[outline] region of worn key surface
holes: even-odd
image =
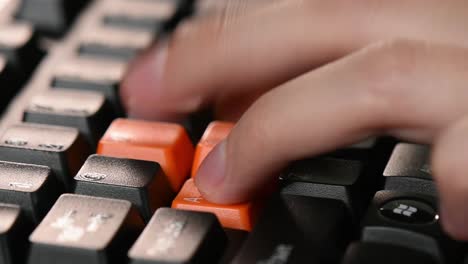
[[[408,191],[430,195],[437,196],[437,192],[435,183],[432,179],[430,163],[430,146],[406,143],[397,144],[383,173],[385,180],[385,189],[390,190]]]
[[[168,206],[173,197],[173,193],[165,175],[158,163],[154,162],[148,161],[110,157],[99,155],[91,155],[86,161],[74,178],[76,182],[75,193],[128,200],[139,210],[144,220],[148,221],[157,208],[164,206]]]
[[[88,144],[80,137],[77,129],[71,128],[45,125],[29,124],[24,123],[12,126],[0,137],[0,160],[36,164],[50,167],[56,178],[65,186],[67,190],[71,189],[73,175],[77,172],[90,152]]]
[[[28,264],[80,264],[84,263],[91,264],[102,264],[125,263],[125,256],[126,250],[135,237],[131,232],[127,232],[131,227],[141,227],[141,222],[135,222],[139,220],[132,209],[132,205],[128,201],[71,194],[64,194],[57,201],[44,219],[31,235],[29,240],[32,244]]]
[[[188,211],[166,208],[160,208],[155,214],[135,244],[130,251],[129,255],[132,260],[131,264],[145,264],[168,263],[174,264],[191,263],[216,263],[222,255],[227,242],[226,236],[222,229],[220,224],[215,215],[209,213]]]
[[[53,204],[62,191],[51,171],[49,167],[36,165],[0,161],[0,202],[15,204],[21,207],[26,217],[33,223],[38,224]]]

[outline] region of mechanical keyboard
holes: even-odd
[[[269,264],[315,263],[333,264],[400,263],[468,263],[468,248],[465,242],[453,240],[444,233],[439,220],[437,188],[432,180],[429,159],[430,147],[383,137],[373,138],[323,155],[296,161],[278,175],[278,185],[266,186],[263,195],[252,201],[241,204],[221,205],[205,201],[193,183],[198,167],[213,148],[228,135],[234,124],[213,120],[209,113],[197,113],[182,123],[172,123],[127,119],[119,98],[119,85],[131,61],[159,39],[169,37],[179,21],[189,18],[204,1],[174,0],[0,0],[0,107],[3,112],[0,122],[0,264],[93,264],[246,263]]]

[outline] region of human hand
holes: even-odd
[[[182,25],[169,41],[162,42],[137,61],[129,73],[122,87],[122,98],[130,116],[162,120],[176,120],[207,106],[214,107],[218,119],[239,120],[227,139],[212,151],[200,168],[195,182],[207,199],[220,203],[235,203],[247,200],[291,161],[318,154],[355,142],[370,136],[384,134],[422,143],[433,144],[432,171],[440,192],[442,221],[447,232],[459,239],[468,239],[468,231],[465,227],[468,211],[464,203],[468,196],[468,178],[463,174],[468,168],[468,143],[464,132],[468,129],[468,34],[465,27],[468,23],[468,5],[462,1],[415,0],[405,1],[328,1],[312,0],[306,1],[279,0],[272,2],[227,1],[217,9]]]

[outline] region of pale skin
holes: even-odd
[[[291,161],[319,154],[376,135],[390,135],[405,140],[432,145],[432,172],[440,193],[440,207],[442,223],[447,233],[457,239],[468,240],[468,72],[468,2],[460,0],[356,0],[286,0],[264,1],[231,0],[220,2],[179,27],[171,39],[156,46],[135,62],[124,81],[121,92],[124,104],[130,117],[173,121],[208,106],[214,107],[217,119],[236,121],[236,125],[227,139],[217,146],[202,164],[196,178],[196,184],[206,199],[219,203],[235,203],[247,201],[277,177],[277,173]]]

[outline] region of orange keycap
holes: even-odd
[[[234,123],[215,121],[211,122],[205,131],[196,148],[192,167],[191,176],[195,177],[199,167],[204,159],[215,146],[224,139],[226,138],[234,126]]]
[[[261,207],[261,201],[230,205],[215,204],[205,200],[201,195],[194,183],[194,179],[188,179],[174,200],[172,204],[172,208],[182,209],[196,211],[210,212],[216,215],[223,226],[227,228],[239,229],[249,231],[251,230]]]
[[[152,161],[158,162],[167,176],[174,192],[178,192],[190,172],[194,153],[194,148],[184,128],[177,124],[124,119],[115,119],[99,142],[97,152],[99,154],[122,158],[128,158]]]

